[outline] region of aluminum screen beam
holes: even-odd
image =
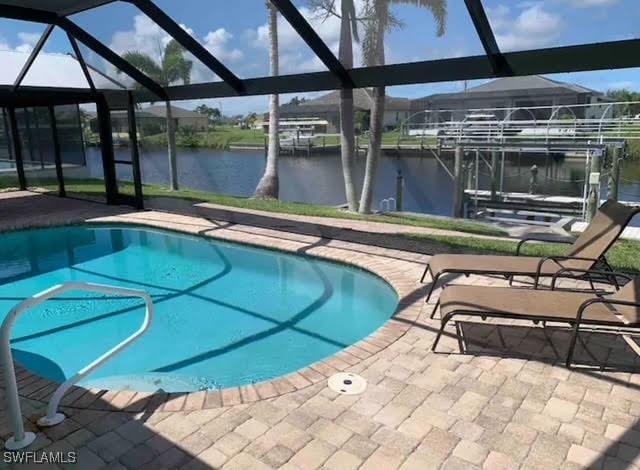
[[[340,82],[333,73],[325,71],[313,73],[293,75],[286,75],[244,80],[246,95],[260,95],[276,93],[292,93],[308,91],[317,91],[339,89],[341,86]],[[177,86],[167,88],[167,93],[172,100],[186,100],[195,98],[214,97],[233,97],[238,95],[225,82],[212,82]],[[149,101],[150,96],[140,93],[136,97],[138,102]]]
[[[48,25],[43,33],[40,37],[34,48],[30,54],[26,62],[23,66],[20,72],[13,85],[14,89],[19,87],[22,82],[33,64],[38,55],[42,49],[45,43],[49,37],[55,26],[53,25]]]
[[[0,106],[10,106],[23,107],[56,105],[82,103],[87,103],[95,101],[96,97],[95,93],[88,89],[68,89],[26,86],[24,85],[14,91],[10,85],[0,86]],[[126,95],[125,91],[114,91],[110,93],[122,93]]]
[[[640,67],[640,39],[605,43],[508,53],[502,54],[515,75],[527,75]],[[350,72],[357,87],[384,86],[495,78],[495,74],[486,55],[471,57],[440,60],[355,69]],[[274,93],[289,93],[340,89],[341,85],[336,76],[330,72],[311,73],[244,80],[247,95],[260,95]],[[91,90],[70,90],[40,87],[21,87],[12,94],[9,86],[0,87],[0,104],[7,103],[19,104],[23,100],[33,103],[49,104],[46,100],[88,102],[93,100]],[[165,90],[170,99],[178,100],[231,97],[238,95],[226,82],[207,83],[170,87]],[[135,92],[137,102],[153,101],[158,98],[148,91],[142,90]],[[119,92],[113,91],[114,97]]]
[[[153,93],[158,97],[165,99],[166,93],[163,87],[134,67],[82,28],[78,26],[67,18],[60,18],[57,23],[61,28],[91,49],[99,55]]]
[[[244,94],[244,86],[241,80],[216,58],[195,39],[161,9],[157,7],[154,3],[148,0],[126,0],[134,5],[167,32],[167,33],[205,65],[239,94]]]
[[[141,85],[149,90],[157,97],[165,99],[166,95],[164,88],[148,77],[130,64],[90,34],[67,18],[62,18],[53,13],[46,11],[14,6],[2,6],[0,9],[0,17],[25,21],[29,21],[56,25],[85,45],[94,52],[96,53],[129,76]]]
[[[0,7],[0,17],[17,20],[53,24],[56,22],[59,17],[55,13],[18,6],[12,6],[4,5]]]
[[[66,16],[90,9],[95,8],[108,3],[111,3],[116,0],[0,0],[0,9],[16,6],[31,8],[31,9],[45,11],[55,14],[60,17]]]
[[[497,67],[489,55],[389,65],[377,67],[359,68],[347,71],[355,87],[385,86],[492,78],[507,74],[516,76],[538,74],[628,68],[640,66],[640,39],[506,53],[501,54],[506,68]],[[167,97],[174,99],[193,99],[238,96],[237,91],[227,82],[218,82],[172,87],[165,90],[82,29],[67,19],[61,19],[50,12],[14,6],[3,6],[0,10],[0,17],[4,17],[59,25],[93,50],[152,92],[136,91],[137,101],[151,101]],[[245,93],[251,95],[329,90],[344,88],[344,82],[332,71],[244,80]],[[34,97],[23,94],[17,95],[31,102],[40,100],[44,96],[59,100],[66,100],[73,96],[85,103],[87,95],[80,92],[43,87],[21,87],[14,93],[19,93],[23,88],[42,95]],[[486,31],[480,34],[489,53],[496,50],[490,40],[486,40],[489,29],[485,24]],[[9,97],[11,90],[0,86],[0,100],[18,101]],[[476,2],[469,0],[468,6],[477,7]],[[302,37],[308,40],[310,36],[306,34]]]
[[[86,63],[83,57],[79,47],[76,40],[71,34],[67,33],[68,39],[72,46],[75,56],[75,58],[79,63],[82,69],[82,71],[92,91],[95,92],[96,90],[95,86],[90,74]]]
[[[466,6],[475,28],[491,64],[494,73],[498,76],[509,76],[513,75],[500,50],[489,22],[484,8],[480,0],[465,0]]]
[[[462,80],[466,77],[481,78],[493,77],[495,75],[486,56],[464,58],[391,65],[353,69],[349,72],[356,88],[387,86],[455,80]],[[339,80],[332,72],[317,72],[303,74],[251,79],[245,80],[246,91],[247,95],[260,95],[276,93],[292,93],[334,90],[342,88]],[[232,91],[221,82],[213,82],[194,85],[169,87],[167,92],[171,100],[182,100],[234,96]],[[147,101],[150,97],[138,97],[142,101]]]
[[[503,53],[505,62],[515,76],[595,70],[630,68],[640,66],[640,39],[516,52]],[[349,72],[357,88],[402,85],[478,79],[488,79],[498,77],[486,55],[466,57],[351,69]],[[249,79],[244,81],[247,95],[261,95],[275,93],[288,93],[333,90],[341,88],[341,83],[332,72],[316,72],[303,74]],[[170,99],[182,100],[236,96],[226,84],[217,82],[169,87],[167,93]],[[148,101],[150,97],[140,96],[138,101]]]
[[[271,3],[275,6],[322,62],[332,73],[338,77],[342,88],[354,88],[354,83],[349,73],[329,48],[309,24],[296,7],[292,4],[290,0],[271,0]]]

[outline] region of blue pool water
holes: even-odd
[[[143,229],[133,226],[73,226],[15,232],[0,235],[0,313],[0,320],[19,301],[53,285],[68,281],[94,282],[146,290],[154,299],[155,315],[147,334],[79,383],[88,387],[121,390],[182,392],[235,386],[267,380],[296,370],[335,353],[372,333],[394,313],[398,299],[392,288],[382,280],[364,271],[316,259],[163,231]],[[17,321],[12,334],[12,347],[15,360],[33,372],[56,381],[62,381],[137,330],[145,314],[142,300],[90,293],[69,292],[25,312]]]

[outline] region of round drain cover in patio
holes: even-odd
[[[362,393],[366,390],[367,384],[366,380],[362,377],[352,373],[339,373],[332,376],[328,379],[328,384],[329,388],[341,394],[350,395],[357,395]]]

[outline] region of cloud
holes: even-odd
[[[278,14],[278,43],[280,55],[280,73],[284,74],[291,73],[297,73],[326,70],[326,66],[322,62],[307,46],[299,35],[289,23],[282,16]],[[302,6],[298,8],[301,14],[309,23],[314,30],[334,54],[338,56],[340,35],[340,19],[333,15],[327,15],[321,10]],[[255,29],[248,31],[249,44],[255,48],[269,50],[268,24],[266,22]],[[362,58],[361,47],[355,43],[353,48],[354,58],[354,66],[362,65]],[[356,0],[356,10],[360,11],[364,2],[360,0]],[[340,11],[340,1],[338,0],[335,6],[336,10]]]
[[[227,49],[227,44],[234,36],[223,28],[220,28],[210,32],[204,37],[204,45],[206,49],[218,59],[222,61],[226,60],[235,61],[242,59],[244,55],[242,51],[235,48],[231,49]]]
[[[21,52],[24,53],[30,53],[33,49],[35,45],[41,37],[42,33],[17,32],[17,35],[19,43],[16,47],[12,47],[8,41],[4,37],[0,37],[0,50]]]
[[[117,31],[113,34],[110,46],[113,51],[119,54],[123,54],[129,51],[137,51],[148,55],[157,60],[161,58],[163,49],[171,40],[170,36],[156,24],[144,15],[136,15],[134,18],[133,30],[125,31]]]
[[[338,42],[340,33],[340,20],[334,16],[325,17],[320,10],[313,10],[307,7],[300,7],[299,10],[302,15],[310,24],[319,36],[327,43]],[[277,21],[279,49],[284,51],[299,48],[300,44],[305,44],[300,36],[282,15],[278,15]],[[249,32],[251,45],[260,48],[268,49],[269,45],[268,24],[265,22],[256,29]]]
[[[33,46],[29,44],[21,44],[15,48],[15,51],[25,53],[31,53],[33,50]]]
[[[518,15],[513,15],[511,9],[503,4],[493,8],[488,8],[487,13],[499,46],[503,51],[531,49],[553,45],[558,40],[564,24],[560,15],[545,10],[541,3],[527,3]]]
[[[486,13],[489,19],[491,26],[494,31],[502,30],[509,26],[510,7],[501,4],[495,7],[486,7]]]
[[[618,0],[564,0],[565,3],[569,3],[574,7],[580,8],[599,7],[610,6],[618,3]]]
[[[37,33],[19,32],[17,36],[22,43],[32,45],[30,46],[35,46],[40,39],[42,35],[42,33]]]
[[[118,31],[113,34],[110,46],[115,52],[122,54],[127,51],[138,51],[148,55],[159,61],[162,56],[164,48],[171,41],[171,36],[145,15],[135,15],[132,30],[124,31]],[[205,48],[221,61],[237,61],[243,57],[243,53],[238,49],[230,48],[228,43],[234,36],[223,28],[219,28],[206,34],[201,42]],[[220,79],[188,51],[185,56],[193,61],[192,77],[191,81],[195,83],[215,81]],[[193,30],[181,24],[182,28],[191,35],[198,39]]]

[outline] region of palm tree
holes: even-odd
[[[340,115],[341,137],[341,158],[346,197],[349,210],[355,212],[357,208],[357,194],[353,179],[354,177],[356,156],[353,88],[342,88],[340,92]],[[345,68],[349,69],[353,68],[353,41],[359,42],[355,6],[353,0],[341,0],[341,23],[339,46],[339,59]]]
[[[209,134],[211,123],[219,118],[220,112],[217,108],[212,108],[204,104],[202,104],[195,108],[196,112],[207,118],[207,121],[205,129],[205,145],[208,146],[209,144]]]
[[[367,19],[365,23],[365,35],[363,39],[363,53],[365,65],[370,66],[385,65],[384,41],[385,33],[393,27],[402,24],[391,14],[391,5],[396,4],[406,4],[426,8],[432,13],[437,25],[437,36],[444,35],[447,13],[447,0],[366,0]],[[381,151],[386,95],[385,87],[375,87],[372,93],[373,104],[371,108],[369,142],[365,170],[365,174],[359,208],[360,213],[370,213],[378,166]]]
[[[258,118],[257,114],[254,112],[250,112],[247,116],[245,120],[247,125],[253,132],[255,135],[255,123],[257,122]]]
[[[341,160],[348,210],[355,212],[358,208],[357,191],[354,180],[356,157],[353,89],[342,88],[340,92],[340,102],[339,106],[341,143]],[[340,18],[340,32],[338,56],[341,63],[347,69],[353,68],[353,41],[359,42],[358,33],[358,20],[354,0],[341,0],[340,12],[336,11],[336,0],[309,0],[310,7],[323,12],[324,21],[331,15]]]
[[[127,51],[121,57],[162,86],[166,87],[172,84],[181,82],[186,85],[190,83],[193,62],[184,57],[184,48],[176,41],[171,39],[165,47],[158,62],[149,55],[140,51]],[[167,100],[165,104],[166,108],[167,131],[170,185],[171,190],[178,190],[176,152],[176,133],[175,124],[172,114],[171,102]]]
[[[277,199],[279,194],[278,162],[279,146],[279,94],[273,94],[270,96],[268,150],[265,171],[256,188],[253,197],[257,199]],[[271,76],[279,76],[278,38],[277,19],[277,9],[273,6],[269,0],[265,0],[268,13],[269,49]]]

